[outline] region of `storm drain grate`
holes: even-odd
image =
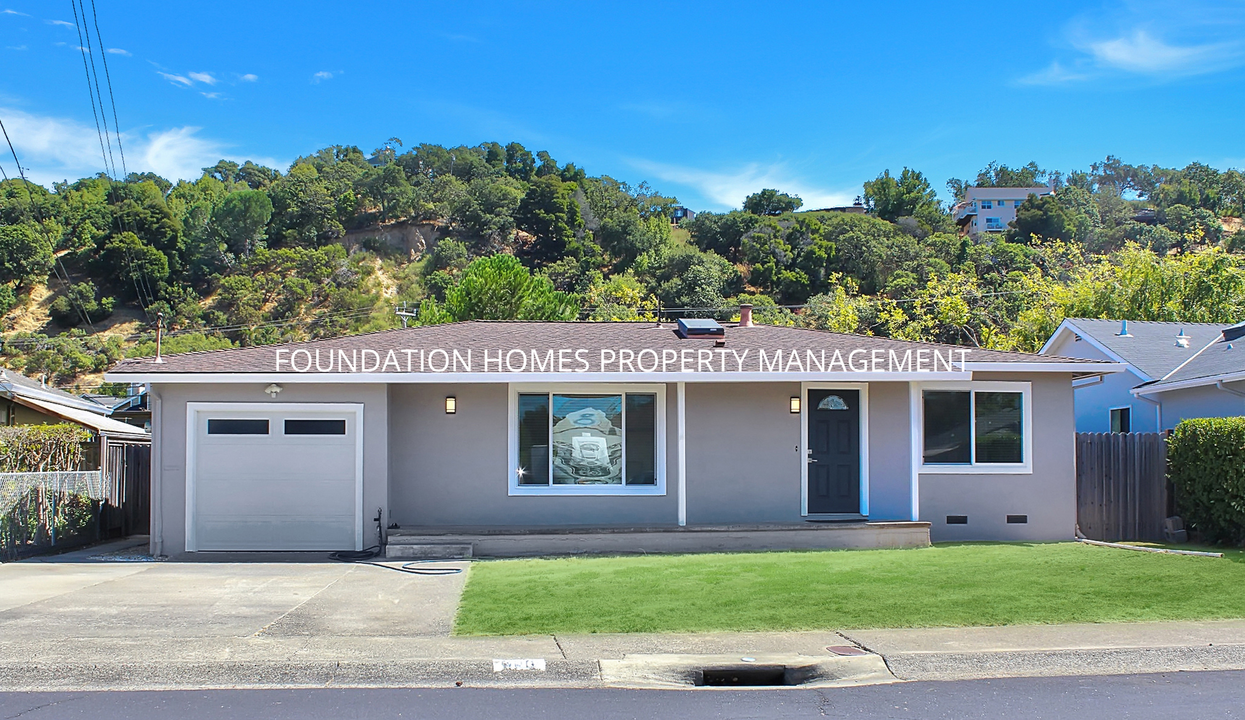
[[[792,667],[784,665],[747,665],[743,666],[724,666],[704,668],[695,672],[692,681],[693,685],[703,687],[786,687],[803,685],[819,678],[819,673],[815,667]]]

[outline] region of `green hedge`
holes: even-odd
[[[1245,417],[1189,419],[1179,423],[1168,440],[1169,476],[1174,485],[1178,511],[1190,528],[1201,532],[1206,539],[1215,542],[1245,543]]]

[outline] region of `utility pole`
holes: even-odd
[[[403,329],[408,328],[408,319],[414,320],[417,316],[417,311],[408,310],[408,303],[404,301],[395,311],[396,315],[401,318]]]

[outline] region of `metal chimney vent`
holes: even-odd
[[[1131,333],[1129,333],[1128,328],[1128,320],[1122,320],[1120,331],[1115,335],[1122,337],[1132,337]]]
[[[694,319],[682,318],[678,320],[678,331],[679,335],[685,338],[692,337],[724,337],[726,329],[715,320],[711,319]]]

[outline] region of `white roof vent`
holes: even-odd
[[[1184,333],[1183,328],[1181,328],[1176,338],[1175,344],[1179,347],[1184,348],[1189,348],[1191,337]]]

